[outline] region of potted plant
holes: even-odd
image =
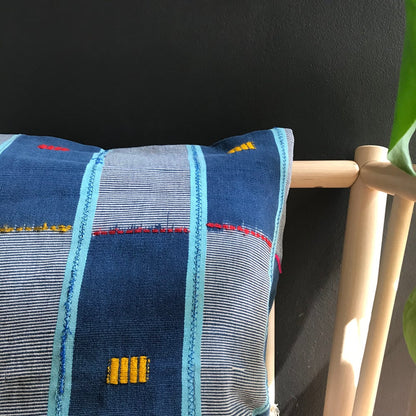
[[[388,155],[389,160],[395,165],[406,172],[411,175],[416,176],[409,152],[409,143],[416,129],[416,0],[405,0],[406,12],[406,29],[400,73],[400,78],[393,125]],[[416,287],[408,298],[405,305],[403,315],[403,332],[409,353],[414,362],[416,363]],[[416,371],[415,373],[412,396],[414,401],[410,404],[409,415],[416,415]]]

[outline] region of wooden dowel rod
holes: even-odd
[[[383,231],[386,200],[386,194],[368,188],[359,177],[351,188],[346,227],[337,308],[325,399],[324,416],[351,416],[370,317],[374,293],[376,288]],[[379,146],[363,146],[356,150],[355,159],[360,167],[370,160],[386,160],[387,149]]]
[[[409,200],[416,201],[416,178],[404,172],[390,163],[388,162],[372,162],[368,162],[368,163],[361,167],[360,176],[367,186],[393,195],[398,195]]]
[[[367,341],[361,369],[361,373],[357,389],[353,412],[353,416],[367,416],[372,415],[375,402],[378,384],[392,315],[408,234],[412,216],[414,202],[395,195],[393,202],[386,238],[381,259],[379,276]]]
[[[294,161],[292,167],[292,171],[291,188],[314,188],[318,187],[329,188],[348,188],[354,183],[358,176],[359,168],[355,161],[341,160],[339,161]]]
[[[274,405],[275,401],[275,305],[274,301],[271,310],[269,314],[268,333],[267,343],[266,350],[266,364],[268,384],[269,396],[270,405]]]

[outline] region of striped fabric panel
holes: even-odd
[[[71,238],[71,232],[61,233],[50,231],[26,232],[0,234],[0,392],[0,415],[43,415],[47,413],[49,383],[53,342],[62,284]]]
[[[205,284],[204,312],[201,353],[201,387],[202,415],[251,415],[254,409],[262,408],[267,403],[266,380],[264,361],[265,338],[257,336],[266,333],[268,314],[268,300],[270,287],[268,273],[268,264],[271,251],[264,241],[243,234],[220,231],[208,233]]]
[[[157,146],[150,146],[129,148],[111,149],[111,157],[107,156],[106,165],[108,167],[123,167],[123,169],[130,169],[137,170],[138,166],[141,169],[150,169],[156,166],[160,169],[177,170],[183,170],[184,166],[184,158],[186,154],[185,146],[181,145],[161,145]]]
[[[127,153],[111,150],[106,157],[100,184],[99,197],[92,231],[117,227],[124,229],[136,226],[150,227],[167,226],[189,227],[190,176],[186,148],[177,146],[161,146],[156,155],[152,149],[148,152],[147,148],[137,148],[142,151],[137,153],[130,149]],[[164,167],[164,162],[170,150],[171,167]],[[156,168],[149,168],[149,163]],[[149,156],[155,158],[150,162]]]

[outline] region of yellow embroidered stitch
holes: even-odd
[[[246,143],[249,148],[250,149],[254,150],[256,149],[253,143],[251,141]]]
[[[229,155],[230,154],[244,150],[250,150],[250,149],[254,150],[256,149],[254,145],[251,141],[244,143],[239,146],[237,146],[228,151]]]
[[[146,356],[136,357],[138,356],[129,358],[125,357],[117,358],[111,358],[107,367],[106,383],[115,385],[120,384],[127,384],[128,382],[136,384],[137,382],[142,383],[146,383],[149,378],[149,373],[150,359]]]
[[[112,384],[118,384],[118,377],[119,363],[119,359],[117,358],[112,358],[110,362],[110,370],[109,383]]]
[[[6,225],[1,228],[0,229],[0,233],[20,232],[25,231],[31,231],[38,232],[50,230],[50,231],[61,232],[66,232],[72,229],[72,225],[61,225],[48,227],[47,223],[45,222],[42,226],[38,226],[30,227],[26,226],[22,227],[10,227]]]
[[[110,384],[110,363],[107,367],[107,371],[106,382],[108,384]]]
[[[127,357],[123,357],[121,358],[120,369],[120,384],[127,384],[128,380],[128,366],[129,360]]]
[[[130,362],[130,383],[137,383],[138,379],[138,357],[131,357]]]
[[[150,359],[147,358],[149,357],[144,356],[140,356],[139,367],[139,381],[140,383],[144,383],[148,381],[149,367]]]

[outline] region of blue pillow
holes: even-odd
[[[58,138],[20,135],[0,135],[0,415],[66,415],[267,415],[269,404],[266,382],[265,351],[268,315],[279,274],[285,206],[290,180],[293,139],[291,130],[276,128],[224,139],[209,147],[194,145],[172,145],[104,150]]]

